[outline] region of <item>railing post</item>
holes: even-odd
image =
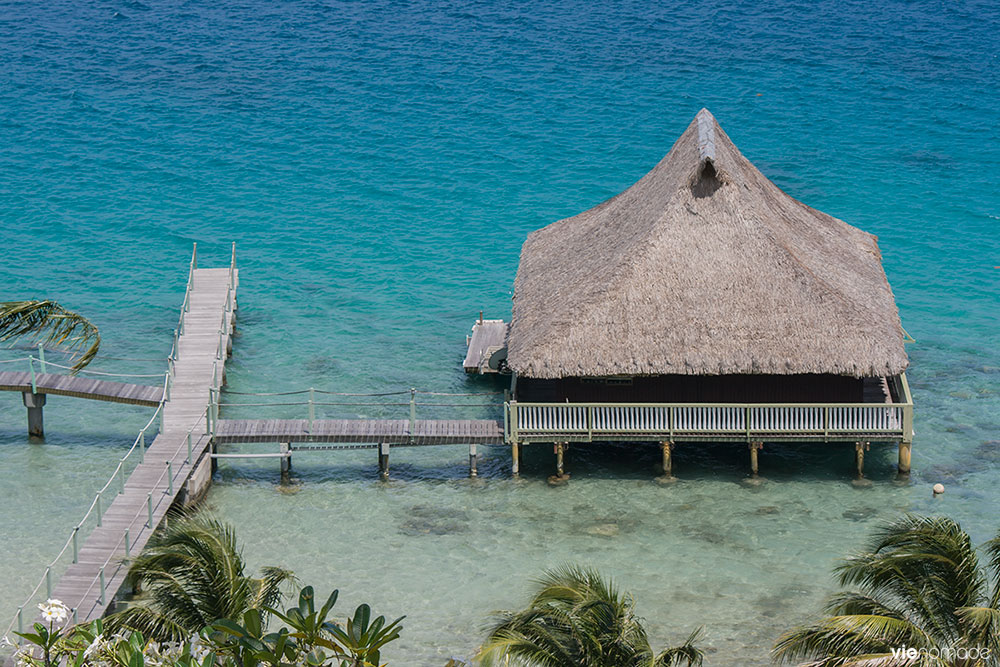
[[[17,618],[18,632],[22,633],[24,632],[23,621],[23,607],[19,606],[17,609]]]
[[[124,535],[125,551],[126,558],[130,555],[131,544],[130,541],[130,533],[127,528]]]
[[[43,343],[39,342],[38,345],[38,352],[39,356],[40,368],[41,373],[46,373],[46,369]]]
[[[78,563],[79,558],[78,539],[79,526],[74,526],[72,534],[73,558],[73,564]]]
[[[104,566],[102,566],[99,571],[100,595],[100,601],[101,605],[106,605],[106,594],[105,589],[106,587]]]
[[[46,568],[45,576],[46,584],[47,598],[52,598],[52,587],[51,568],[50,566]]]
[[[140,463],[144,462],[145,446],[145,428],[140,431],[139,437],[140,453]]]
[[[211,404],[206,406],[206,431],[210,436],[212,433],[212,423],[211,418],[212,412],[212,408]]]
[[[172,497],[174,493],[173,478],[172,462],[168,460],[166,463],[167,468],[168,486],[168,494]]]
[[[151,529],[153,528],[153,517],[152,496],[152,492],[147,493],[147,512],[148,518],[147,523],[147,527]]]
[[[309,388],[308,409],[308,431],[310,435],[313,427],[313,423],[315,419],[315,411],[314,390],[313,386]]]
[[[409,433],[411,437],[413,437],[415,429],[416,408],[415,397],[416,392],[415,388],[411,388],[410,393],[410,405],[409,428]]]
[[[119,495],[124,494],[125,487],[125,483],[124,468],[125,458],[123,457],[120,461],[120,465],[118,469],[119,475],[119,484],[120,482],[119,491]]]
[[[33,364],[34,359],[35,358],[29,355],[29,365],[31,381],[32,391],[33,394],[37,394],[37,389],[35,372]]]
[[[187,450],[187,458],[185,462],[186,464],[190,464],[192,460],[192,436],[191,431],[188,431],[186,438]]]
[[[515,444],[519,442],[519,433],[518,412],[517,401],[513,399],[510,403],[510,417],[511,439]]]
[[[96,515],[97,525],[98,527],[102,526],[102,516],[101,497],[100,493],[97,493],[95,503]]]
[[[509,402],[505,401],[503,405],[504,405],[504,412],[503,425],[504,433],[503,435],[504,439],[504,443],[509,443]]]

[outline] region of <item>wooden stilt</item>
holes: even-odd
[[[477,468],[478,462],[477,447],[474,443],[469,445],[469,477],[474,478],[478,476]]]
[[[758,453],[763,447],[763,442],[751,442],[749,446],[750,454],[750,464],[752,476],[757,477],[759,473],[758,457]]]
[[[869,447],[869,443],[865,442],[855,442],[856,479],[864,479],[864,464],[865,452]]]
[[[519,475],[520,459],[521,450],[519,444],[515,443],[511,445],[512,449],[512,474],[515,478]]]
[[[898,449],[898,471],[900,475],[907,475],[910,473],[911,465],[911,449],[912,443],[904,440],[899,442]]]
[[[379,444],[379,470],[380,474],[383,479],[388,479],[389,473],[389,443],[384,442]]]
[[[556,457],[556,474],[548,478],[548,484],[555,486],[559,486],[568,483],[569,476],[565,471],[565,462],[564,458],[565,452],[569,444],[565,442],[554,443],[554,450]]]
[[[677,481],[672,474],[672,451],[675,443],[668,441],[663,441],[660,443],[662,455],[662,475],[655,478],[654,480],[657,484],[665,486],[673,483]]]

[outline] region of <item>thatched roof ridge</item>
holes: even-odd
[[[520,376],[541,377],[677,374],[781,374],[826,373],[864,377],[899,374],[908,364],[898,312],[882,266],[876,237],[799,202],[781,191],[743,156],[707,110],[703,109],[657,166],[626,191],[585,212],[531,233],[524,244],[515,284],[507,362]]]

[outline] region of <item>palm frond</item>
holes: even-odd
[[[57,348],[72,353],[80,353],[72,368],[75,373],[90,363],[97,355],[101,341],[98,328],[86,318],[63,307],[51,300],[18,301],[0,302],[0,340],[5,341],[22,337],[28,337],[40,341],[47,347]]]
[[[695,646],[701,636],[703,628],[699,627],[691,633],[682,645],[664,650],[655,658],[654,667],[671,667],[684,665],[684,667],[700,667],[704,660],[704,653]]]

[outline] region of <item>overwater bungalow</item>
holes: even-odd
[[[905,375],[908,363],[900,317],[883,267],[876,237],[793,199],[768,179],[736,148],[709,111],[703,109],[653,170],[622,193],[574,217],[560,220],[530,234],[522,248],[505,350],[491,351],[494,367],[505,364],[514,375],[505,423],[516,461],[522,443],[554,442],[562,476],[562,452],[568,443],[586,441],[659,441],[663,447],[664,467],[669,476],[673,443],[688,441],[729,441],[749,444],[751,469],[757,473],[757,451],[768,441],[854,442],[859,476],[869,442],[898,443],[900,472],[909,471],[913,407]]]

